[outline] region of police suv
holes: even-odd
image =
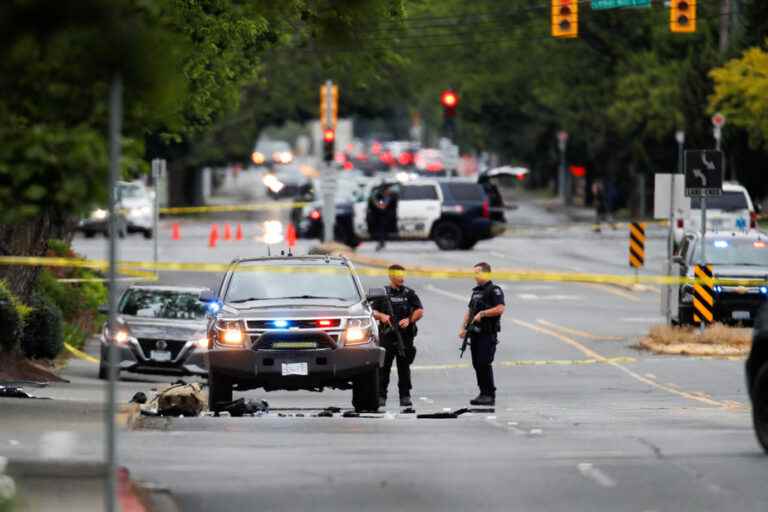
[[[768,235],[753,231],[745,233],[720,233],[708,234],[706,240],[706,261],[712,268],[716,283],[714,287],[714,310],[715,322],[752,324],[760,307],[768,301]],[[700,259],[700,234],[690,233],[683,238],[678,255],[673,260],[677,276],[694,278],[694,268]],[[693,323],[693,284],[685,283],[678,286],[672,301],[672,321],[681,325]]]
[[[396,231],[389,233],[388,240],[433,240],[441,250],[471,249],[478,241],[492,238],[504,232],[505,224],[502,208],[492,204],[482,185],[473,181],[457,179],[433,179],[425,178],[406,182],[386,181],[373,187],[367,196],[375,197],[388,189],[397,196],[397,216]],[[364,198],[347,204],[337,204],[336,227],[335,239],[354,247],[363,241],[372,239],[368,216],[369,201]],[[320,238],[322,234],[322,211],[319,205],[313,205],[305,211],[299,225],[299,236],[305,238]]]
[[[266,390],[302,390],[321,391],[325,388],[352,389],[352,404],[357,411],[378,411],[379,376],[385,352],[379,345],[379,335],[370,302],[387,297],[384,289],[371,289],[366,295],[350,261],[342,257],[314,256],[294,257],[290,256],[235,260],[223,278],[216,293],[206,290],[200,294],[200,300],[207,303],[209,309],[208,330],[209,349],[206,355],[209,373],[209,408],[214,411],[223,409],[226,403],[232,401],[233,391],[260,388]]]

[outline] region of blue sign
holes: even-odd
[[[591,8],[594,10],[599,10],[620,8],[629,7],[651,7],[651,0],[591,0]]]

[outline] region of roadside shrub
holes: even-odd
[[[63,347],[63,316],[60,308],[48,298],[37,293],[31,300],[31,311],[26,315],[21,342],[22,350],[27,357],[36,358],[52,359],[59,355]]]
[[[22,315],[24,311],[19,305],[17,300],[7,287],[4,281],[0,281],[0,352],[11,352],[16,350],[19,346],[23,320]]]

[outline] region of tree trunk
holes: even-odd
[[[69,242],[72,238],[77,220],[70,217],[58,215],[51,211],[45,211],[38,216],[28,220],[14,224],[0,224],[0,255],[27,256],[44,256],[48,248],[48,240],[55,238]],[[0,265],[0,279],[6,282],[12,292],[24,303],[29,303],[40,267],[22,265],[18,266]]]

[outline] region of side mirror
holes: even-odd
[[[368,301],[385,300],[388,296],[384,288],[370,288],[368,291],[366,296]]]
[[[200,292],[198,299],[199,301],[207,303],[216,302],[217,298],[213,291],[209,289],[205,289]]]
[[[108,315],[109,313],[109,306],[105,304],[103,304],[98,306],[97,311],[99,314]]]

